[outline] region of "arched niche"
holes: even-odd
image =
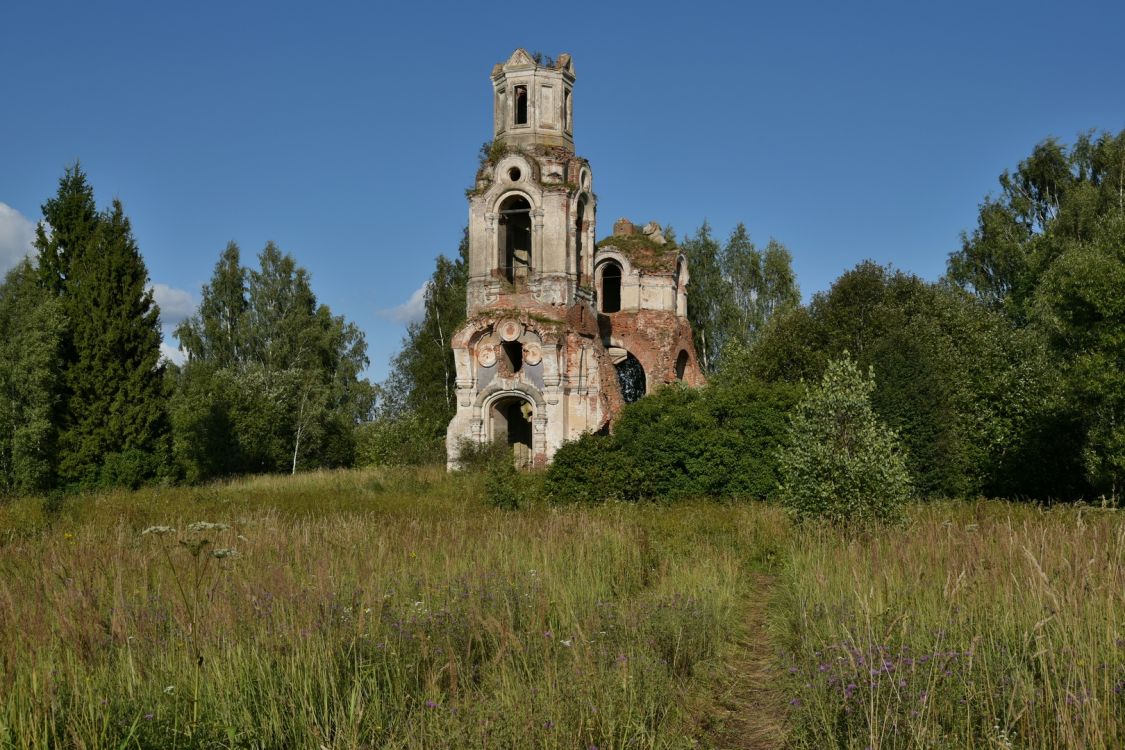
[[[681,381],[684,379],[690,360],[690,358],[686,350],[681,350],[678,355],[675,364],[675,375],[676,379]]]
[[[575,244],[575,265],[576,283],[581,286],[586,265],[586,256],[588,249],[584,246],[587,203],[587,197],[584,193],[578,198],[575,213],[575,224],[574,228]]]

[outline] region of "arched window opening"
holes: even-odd
[[[500,237],[500,269],[504,277],[511,283],[519,279],[526,279],[530,272],[532,236],[530,210],[530,205],[524,197],[512,196],[501,204],[499,223],[501,228]]]
[[[687,352],[683,350],[681,350],[678,355],[675,365],[675,373],[677,380],[683,380],[689,361],[689,356]]]
[[[583,197],[578,200],[575,227],[575,255],[576,281],[579,286],[582,282],[582,276],[584,264],[583,247],[583,242],[586,199]]]
[[[622,274],[620,266],[610,261],[604,266],[601,277],[601,308],[603,313],[615,313],[621,310],[621,284]]]
[[[517,374],[521,371],[523,362],[522,344],[517,341],[504,341],[501,346],[500,371],[502,375],[509,376]]]
[[[571,92],[568,88],[564,92],[564,117],[565,129],[568,133],[572,131],[572,115]]]
[[[523,125],[527,124],[527,106],[528,102],[527,93],[527,88],[525,85],[515,86],[514,99],[515,97],[515,117],[514,124],[519,125]]]
[[[646,378],[643,367],[634,355],[630,353],[620,362],[616,366],[620,388],[625,403],[633,403],[645,395],[646,391]]]
[[[492,440],[496,442],[503,442],[512,449],[514,465],[519,469],[532,466],[532,418],[534,411],[532,404],[520,398],[513,397],[499,400],[491,408]]]

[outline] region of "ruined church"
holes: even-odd
[[[517,466],[544,466],[562,444],[587,432],[606,431],[623,406],[659,385],[680,380],[695,386],[703,383],[686,314],[689,275],[685,258],[654,222],[639,227],[624,218],[614,223],[612,235],[595,244],[596,199],[590,163],[574,151],[573,126],[575,71],[569,54],[547,61],[518,48],[506,62],[494,66],[491,76],[494,107],[493,140],[469,192],[469,228],[467,322],[452,340],[456,366],[457,411],[447,430],[449,464],[456,467],[461,445],[505,440],[512,448]]]

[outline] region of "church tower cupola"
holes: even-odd
[[[526,147],[537,145],[565,148],[574,151],[572,126],[574,70],[570,55],[565,53],[554,59],[530,54],[522,48],[516,50],[506,62],[496,65],[492,73],[494,96],[494,139],[502,139],[511,146]]]

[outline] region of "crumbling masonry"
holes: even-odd
[[[623,218],[615,223],[613,234],[594,246],[596,203],[589,162],[574,153],[572,125],[574,70],[569,54],[544,63],[520,49],[492,71],[494,102],[494,140],[469,193],[469,273],[466,323],[451,341],[456,360],[458,409],[446,432],[450,466],[456,466],[462,442],[484,443],[502,439],[512,446],[517,465],[544,466],[562,444],[586,432],[607,430],[622,407],[661,384],[676,381],[703,384],[686,315],[688,271],[685,259],[654,222],[639,228]]]

